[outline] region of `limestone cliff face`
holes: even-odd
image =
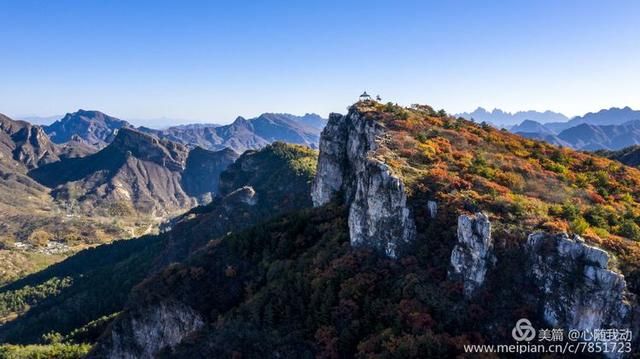
[[[451,267],[448,274],[449,278],[453,280],[460,280],[463,284],[463,289],[465,296],[470,297],[484,283],[486,274],[490,266],[494,263],[495,259],[493,252],[493,241],[491,235],[491,225],[486,215],[482,213],[478,213],[474,216],[462,215],[458,217],[457,237],[458,241],[453,250],[451,256]]]
[[[98,344],[86,358],[116,358],[129,359],[156,358],[160,351],[169,349],[180,343],[182,339],[191,333],[199,329],[204,325],[204,321],[198,313],[182,304],[174,303],[160,303],[149,308],[139,309],[135,315],[128,314],[125,320],[116,319],[113,329],[108,332],[107,337]]]
[[[566,233],[554,234],[539,232],[529,235],[526,247],[531,278],[542,294],[540,306],[546,320],[551,326],[580,330],[634,328],[638,325],[637,308],[637,301],[634,295],[628,291],[624,277],[608,268],[609,256],[606,251],[588,245],[577,235],[570,238]]]
[[[416,229],[414,221],[407,204],[407,198],[402,180],[394,174],[388,166],[372,156],[380,145],[380,141],[385,131],[384,126],[378,122],[368,119],[356,110],[352,108],[346,116],[332,114],[321,136],[317,173],[312,188],[312,197],[314,206],[322,206],[340,194],[349,208],[349,216],[348,220],[351,244],[355,246],[367,246],[383,252],[388,256],[393,258],[397,257],[403,245],[411,242],[415,239]]]

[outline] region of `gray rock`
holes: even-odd
[[[457,236],[458,242],[453,249],[451,256],[451,266],[448,273],[449,279],[462,281],[463,285],[463,290],[466,297],[471,297],[480,286],[484,283],[486,274],[490,266],[494,264],[495,260],[493,253],[493,243],[491,235],[491,225],[486,215],[482,213],[478,213],[474,216],[464,215],[458,216],[458,221]]]
[[[203,318],[195,311],[181,303],[161,303],[142,309],[133,315],[128,315],[125,320],[116,320],[113,329],[108,332],[108,336],[102,339],[86,358],[108,358],[139,359],[155,358],[160,351],[167,347],[172,348],[188,335],[201,328],[204,324]]]
[[[634,318],[634,307],[637,307],[637,301],[634,295],[627,290],[625,276],[608,269],[609,254],[604,250],[585,244],[583,239],[578,236],[570,237],[565,233],[555,234],[537,232],[529,235],[526,247],[529,260],[530,276],[542,294],[540,302],[544,318],[549,325],[567,330],[622,329],[626,328],[637,329],[638,318]],[[609,357],[618,357],[615,352]]]
[[[239,202],[252,206],[253,206],[257,203],[256,192],[254,188],[250,186],[244,186],[237,189],[229,194],[224,198],[231,203],[226,205],[231,209],[233,209],[232,203]]]
[[[321,136],[317,173],[312,188],[312,197],[314,206],[322,206],[341,194],[349,208],[349,216],[348,220],[351,244],[355,246],[368,246],[384,252],[388,257],[396,258],[402,246],[413,241],[416,235],[416,228],[411,212],[407,205],[407,199],[403,182],[391,170],[387,165],[373,156],[384,133],[384,127],[379,123],[363,117],[355,110],[351,110],[346,116],[332,114]]]
[[[346,148],[347,138],[347,123],[340,114],[330,114],[329,120],[322,133],[319,145],[319,154],[317,168],[317,173],[312,188],[311,194],[314,206],[321,206],[331,201],[334,197],[342,188],[345,175]]]
[[[430,218],[432,219],[436,218],[437,214],[437,202],[435,201],[429,200],[427,203],[427,208],[429,215]]]

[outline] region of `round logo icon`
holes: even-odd
[[[518,320],[512,331],[513,338],[517,341],[530,341],[534,339],[536,335],[536,331],[528,319],[523,318]]]

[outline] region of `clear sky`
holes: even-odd
[[[228,123],[238,115],[250,117],[263,112],[317,113],[342,112],[364,90],[400,104],[426,103],[453,113],[472,110],[478,106],[508,110],[549,109],[575,115],[612,106],[640,107],[640,1],[539,0],[519,1],[346,1],[262,1],[258,0],[198,1],[64,1],[0,0],[0,112],[12,115],[55,115],[82,109],[97,109],[125,119],[170,117],[193,121]]]

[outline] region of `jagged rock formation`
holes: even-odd
[[[544,318],[550,325],[567,329],[585,330],[602,329],[637,328],[639,318],[634,316],[634,306],[638,307],[635,296],[627,290],[624,276],[608,268],[609,256],[607,252],[601,249],[587,245],[579,236],[575,235],[571,238],[566,233],[552,234],[538,232],[530,235],[526,245],[529,262],[530,274],[535,284],[541,293],[540,303]]]
[[[486,215],[482,213],[478,213],[474,216],[464,215],[458,217],[457,237],[458,241],[453,250],[451,256],[451,267],[448,274],[450,279],[462,281],[464,294],[468,297],[472,296],[477,289],[484,283],[487,271],[494,262],[495,258],[493,254],[493,241],[491,235],[491,225]]]
[[[89,353],[88,358],[121,358],[125,359],[156,358],[159,351],[164,349],[171,348],[181,342],[184,337],[200,328],[205,324],[201,315],[192,309],[180,303],[167,303],[163,302],[140,312],[130,321],[117,321],[107,337],[94,349],[93,353]]]
[[[8,167],[23,166],[30,169],[59,160],[58,151],[56,147],[49,139],[41,127],[32,125],[23,121],[16,121],[0,114],[0,162],[5,163]]]
[[[322,206],[341,193],[349,206],[349,225],[351,245],[356,246],[368,246],[384,252],[389,257],[396,258],[402,246],[413,241],[416,234],[415,224],[407,204],[407,198],[402,180],[394,174],[386,164],[372,157],[380,145],[380,138],[384,133],[384,126],[379,122],[366,118],[354,106],[346,116],[332,114],[327,125],[321,135],[317,174],[313,184],[312,195],[315,206]]]

